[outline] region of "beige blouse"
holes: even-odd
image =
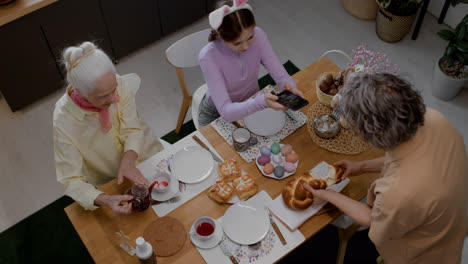
[[[109,109],[109,117],[112,124],[111,130],[106,134],[102,132],[99,113],[83,110],[73,102],[67,91],[56,104],[53,121],[54,144],[55,160],[57,179],[64,191],[65,195],[69,196],[79,203],[86,209],[92,210],[97,208],[94,204],[94,200],[102,192],[96,188],[117,177],[121,159],[124,153],[129,150],[135,151],[138,155],[137,163],[145,160],[163,149],[162,145],[149,128],[137,115],[134,97],[122,78],[117,76],[118,86],[119,102],[111,105]]]
[[[394,150],[386,153],[384,167],[381,173],[381,177],[372,184],[368,193],[368,202],[372,209],[369,236],[383,258],[385,264],[400,263],[460,263],[462,248],[467,226],[468,176],[468,162],[462,137],[459,133],[441,113],[428,108],[426,113],[424,126],[420,127],[413,138],[399,146]]]

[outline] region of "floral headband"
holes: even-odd
[[[247,0],[234,0],[233,2],[233,6],[231,7],[227,5],[223,5],[223,6],[215,10],[209,14],[209,22],[212,29],[216,30],[219,28],[223,21],[224,17],[236,11],[243,9],[247,9],[253,12],[253,11],[252,7],[248,4],[247,5]]]

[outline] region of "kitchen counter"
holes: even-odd
[[[58,1],[59,0],[17,0],[5,6],[0,6],[0,26],[4,25],[12,21],[43,7]]]

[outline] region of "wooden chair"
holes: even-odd
[[[339,245],[336,262],[338,264],[343,264],[346,252],[348,242],[355,233],[359,231],[363,230],[367,228],[356,223],[350,218],[348,216],[342,215],[333,221],[331,224],[332,225],[338,228],[339,241]],[[366,197],[360,201],[362,202],[367,203],[367,197]]]
[[[200,50],[208,43],[208,39],[211,29],[206,29],[187,36],[179,40],[170,46],[165,52],[165,56],[168,63],[175,67],[177,75],[183,95],[183,99],[176,127],[175,132],[179,133],[189,107],[192,106],[192,116],[195,127],[199,130],[198,123],[198,111],[200,103],[207,90],[206,84],[199,87],[192,96],[188,90],[184,75],[183,68],[187,68],[194,67],[199,65],[198,58]]]
[[[141,82],[141,78],[138,74],[134,73],[130,73],[122,76],[121,77],[125,82],[127,85],[127,86],[131,91],[134,96],[135,96],[138,91],[140,87]],[[171,146],[171,144],[164,140],[160,138],[158,138],[164,148]]]

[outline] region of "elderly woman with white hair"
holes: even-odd
[[[135,166],[137,162],[143,161],[163,149],[162,145],[152,133],[150,129],[137,115],[134,96],[122,78],[117,75],[115,68],[108,56],[93,44],[87,41],[79,46],[67,48],[63,54],[63,58],[67,72],[66,77],[68,84],[65,94],[59,99],[54,110],[53,119],[54,146],[57,180],[63,187],[65,195],[69,196],[79,203],[87,210],[93,210],[100,206],[108,206],[118,215],[131,213],[132,209],[131,202],[132,197],[128,195],[107,195],[96,188],[117,177],[119,185],[127,178],[133,182],[147,185],[148,181]]]
[[[331,190],[315,190],[306,185],[304,186],[318,199],[332,203],[359,224],[370,227],[369,235],[385,263],[460,263],[461,253],[467,225],[468,177],[468,162],[462,136],[450,122],[440,113],[434,109],[426,108],[419,93],[413,90],[408,82],[394,75],[382,73],[377,74],[357,73],[351,75],[348,81],[341,91],[344,117],[355,131],[367,142],[374,147],[385,151],[385,156],[378,159],[354,162],[343,160],[334,164],[345,168],[344,178],[372,172],[380,172],[381,177],[373,182],[368,192],[368,204],[358,202]]]

